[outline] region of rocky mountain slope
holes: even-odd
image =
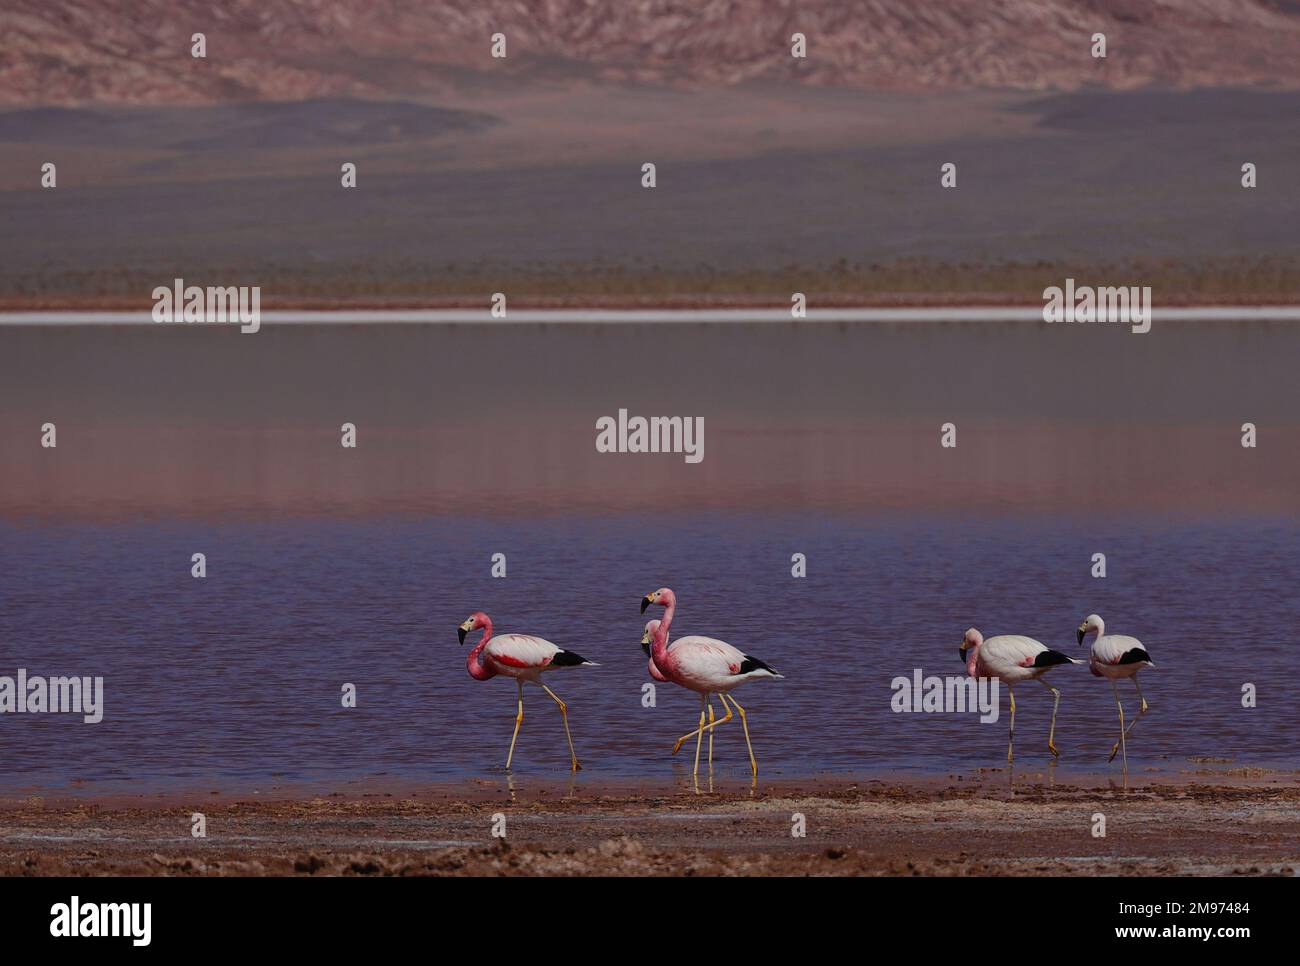
[[[1233,86],[1300,87],[1300,2],[1289,0],[816,0],[618,0],[229,0],[7,0],[0,12],[0,104],[199,103],[235,100],[292,100],[325,96],[416,96],[500,85],[591,81],[710,86],[772,80],[879,90],[950,90],[976,88],[1067,90],[1093,85],[1111,88]],[[790,35],[797,30],[807,35],[810,55],[803,61],[790,57]],[[1108,35],[1108,57],[1100,62],[1089,55],[1090,36],[1098,30]],[[488,40],[496,31],[508,35],[508,59],[491,59]],[[197,31],[207,36],[207,58],[190,57],[190,37]]]

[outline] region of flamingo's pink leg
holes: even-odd
[[[694,765],[694,775],[698,778],[698,770],[703,734],[705,727],[705,708],[707,701],[708,693],[701,693],[700,723],[697,732],[697,747]]]
[[[1115,696],[1115,705],[1119,710],[1119,750],[1123,751],[1123,758],[1125,758],[1125,775],[1128,775],[1128,747],[1125,737],[1127,733],[1125,729],[1125,706],[1119,697],[1119,685],[1114,681],[1110,681],[1110,689],[1114,690]],[[1110,756],[1110,761],[1114,761],[1114,752]]]
[[[747,715],[744,709],[733,696],[727,696],[719,694],[725,705],[728,699],[734,706],[739,715],[744,731],[748,751],[751,763],[753,777],[756,782],[757,774],[757,763],[752,749],[752,745],[747,725]],[[730,717],[730,710],[727,715]]]
[[[1149,710],[1149,706],[1142,694],[1138,680],[1135,676],[1133,679],[1141,702],[1138,714],[1128,725],[1125,735],[1130,732],[1137,722],[1138,719]],[[1110,756],[1108,760],[1112,761],[1120,749],[1120,743],[1116,742],[1113,746]]]
[[[582,770],[576,757],[567,718],[567,704],[546,685],[538,682],[542,688],[558,705],[560,709],[571,755],[572,771]]]
[[[1054,734],[1057,715],[1057,711],[1059,707],[1060,694],[1060,690],[1050,685],[1043,679],[1039,678],[1040,682],[1054,695],[1054,703],[1050,729],[1049,730],[1049,741],[1048,746],[1049,750],[1053,756],[1059,757],[1059,752],[1054,744]]]
[[[1013,689],[1008,685],[1010,713],[1009,741],[1007,759],[1008,763],[1013,762],[1014,725],[1014,721],[1016,708]]]
[[[712,729],[715,725],[715,715],[711,700],[708,701],[709,735],[708,764],[711,773],[713,765],[713,748],[714,734]]]
[[[1108,761],[1112,761],[1121,748],[1127,735],[1132,729],[1143,714],[1149,710],[1149,706],[1141,692],[1137,677],[1133,677],[1135,687],[1141,702],[1138,714],[1133,718],[1125,731],[1123,723],[1122,703],[1120,707],[1120,714],[1122,734],[1121,740],[1113,745]],[[1117,705],[1119,703],[1117,686],[1115,684]],[[1125,770],[1127,770],[1126,759],[1126,747],[1125,750]]]
[[[727,722],[732,719],[732,711],[723,699],[724,708],[726,708],[726,715],[706,725],[701,718],[701,728],[694,730],[678,738],[671,753],[675,754],[678,752],[683,743],[691,737],[696,735],[701,729],[709,730]],[[720,699],[723,697],[719,694]]]
[[[523,702],[523,683],[522,679],[517,679],[518,693],[518,707],[514,731],[506,764],[506,770],[510,769],[516,742],[520,727],[524,719]]]

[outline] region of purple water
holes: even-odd
[[[455,626],[476,608],[490,612],[500,632],[534,632],[603,665],[555,672],[547,680],[569,703],[577,750],[588,775],[668,776],[672,742],[695,724],[697,696],[661,684],[656,708],[642,708],[641,594],[667,583],[680,595],[676,632],[720,636],[778,667],[786,680],[749,682],[736,693],[750,711],[756,753],[766,777],[904,769],[942,772],[1000,765],[1005,751],[1005,718],[984,726],[971,714],[894,714],[890,679],[921,667],[928,674],[961,674],[957,648],[965,628],[1028,634],[1074,655],[1078,620],[1097,610],[1113,632],[1141,637],[1158,665],[1141,673],[1152,710],[1131,735],[1130,766],[1187,767],[1194,756],[1293,766],[1300,757],[1300,697],[1292,667],[1300,608],[1293,590],[1300,557],[1295,528],[1282,524],[974,523],[938,517],[898,521],[805,513],[723,514],[661,518],[626,515],[586,518],[178,523],[0,526],[0,673],[104,675],[106,717],[92,726],[71,715],[0,715],[3,792],[56,789],[82,782],[139,789],[250,786],[363,778],[424,780],[486,775],[501,770],[513,724],[514,684],[470,680]],[[1080,666],[1051,674],[1063,693],[1056,742],[1071,768],[1101,771],[1117,724],[1110,687]],[[539,690],[529,688],[516,771],[563,774],[566,756],[558,712]],[[1048,694],[1032,682],[1019,690],[1017,733],[1022,761],[1042,763],[1049,710]],[[740,730],[729,724],[716,743],[725,773],[737,773],[744,759]],[[1109,577],[1089,576],[1091,553],[1107,552]],[[507,578],[490,578],[489,559],[497,551],[507,554]],[[207,579],[190,577],[190,554],[207,553]],[[791,553],[807,554],[808,577],[790,577]],[[357,685],[358,708],[339,707],[344,682]],[[1258,707],[1241,707],[1241,686],[1258,686]]]
[[[92,726],[71,715],[0,714],[0,794],[76,788],[236,789],[377,779],[379,784],[500,774],[514,721],[513,682],[470,680],[455,628],[474,609],[490,612],[499,631],[536,633],[603,665],[554,672],[547,679],[567,701],[585,775],[660,778],[679,773],[691,748],[670,760],[672,741],[696,725],[697,696],[661,684],[655,708],[642,707],[641,595],[667,584],[680,596],[674,633],[719,636],[779,668],[787,678],[742,686],[763,777],[912,770],[943,773],[1004,764],[1007,719],[984,725],[972,714],[894,714],[890,683],[897,676],[963,674],[957,651],[964,630],[1027,634],[1080,657],[1073,630],[1089,612],[1145,642],[1157,666],[1140,673],[1152,710],[1132,732],[1132,768],[1196,769],[1201,758],[1295,769],[1300,757],[1300,684],[1292,671],[1300,616],[1300,391],[1293,376],[1300,326],[1262,323],[1167,324],[1139,337],[1120,327],[916,323],[895,325],[267,326],[253,337],[225,327],[0,327],[0,673],[103,675],[106,717]],[[1064,766],[1104,776],[1117,722],[1111,687],[1079,666],[1051,672],[1063,693],[1057,736]],[[596,452],[595,421],[618,411],[705,419],[705,460]],[[521,774],[564,775],[568,760],[557,708],[532,688],[515,764]],[[1032,682],[1018,689],[1017,744],[1027,768],[1044,763],[1050,696]],[[718,733],[717,752],[727,774],[744,774],[742,734],[734,721]],[[940,424],[958,423],[958,448],[940,447]],[[58,423],[58,448],[39,446],[44,422]],[[342,422],[357,424],[358,448],[340,447]],[[1258,447],[1239,445],[1245,420],[1258,424]],[[207,578],[189,576],[193,553],[207,554]],[[492,554],[507,554],[507,578],[490,577]],[[791,577],[791,554],[807,555],[808,577]],[[1107,578],[1091,577],[1092,554],[1107,554]],[[358,708],[340,706],[344,684],[357,685]],[[1242,707],[1243,685],[1257,687],[1257,707]]]

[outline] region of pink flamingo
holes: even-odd
[[[506,767],[510,769],[517,737],[524,717],[523,704],[523,686],[525,681],[536,683],[557,703],[561,712],[571,757],[573,772],[581,769],[575,753],[567,718],[567,704],[541,680],[542,673],[555,668],[598,665],[539,637],[519,634],[508,634],[493,638],[492,620],[484,613],[478,610],[458,627],[459,642],[463,645],[467,634],[476,629],[484,629],[482,637],[469,653],[467,660],[468,672],[473,679],[483,681],[499,674],[516,679],[518,690],[518,709]]]
[[[656,665],[651,654],[651,645],[655,634],[661,623],[657,618],[646,623],[641,643],[642,647],[648,659],[648,672],[653,679],[660,682],[667,682],[671,680],[663,674]],[[709,728],[708,761],[710,769],[712,768],[714,731]],[[708,703],[708,718],[711,726],[716,721],[714,710],[710,699]],[[725,720],[730,720],[730,710]],[[674,752],[680,747],[680,743],[674,748]]]
[[[1091,614],[1077,627],[1077,641],[1080,646],[1089,632],[1097,635],[1090,649],[1089,668],[1094,676],[1103,677],[1111,681],[1119,713],[1120,736],[1113,746],[1108,761],[1112,761],[1118,752],[1123,751],[1123,771],[1127,773],[1126,737],[1141,716],[1149,710],[1149,706],[1141,691],[1136,675],[1144,667],[1155,667],[1143,643],[1132,636],[1106,634],[1104,622],[1098,614]],[[1123,708],[1118,689],[1118,680],[1132,677],[1140,702],[1139,710],[1126,729]]]
[[[733,703],[742,722],[753,775],[756,781],[757,766],[747,725],[746,711],[728,692],[748,680],[761,677],[778,678],[784,677],[761,660],[749,656],[726,642],[702,636],[687,636],[669,644],[669,629],[675,613],[676,599],[672,589],[662,588],[642,597],[641,614],[653,603],[665,607],[664,617],[653,630],[647,624],[647,633],[651,636],[650,658],[652,669],[657,669],[665,679],[701,694],[699,727],[678,739],[673,750],[674,755],[688,737],[697,736],[694,773],[697,778],[703,733],[731,720]],[[705,719],[709,696],[716,692],[727,713],[724,717],[706,725]]]
[[[656,619],[648,622],[645,626],[643,637],[641,642],[643,650],[648,658],[648,671],[652,678],[660,682],[667,682],[671,680],[659,670],[654,661],[651,651],[651,645],[654,636],[661,624],[660,620]]]
[[[973,678],[994,678],[1006,683],[1009,697],[1010,721],[1007,761],[1013,762],[1014,724],[1016,706],[1013,689],[1016,684],[1030,680],[1038,680],[1055,696],[1049,733],[1048,749],[1054,758],[1060,755],[1054,744],[1054,734],[1061,691],[1044,681],[1042,676],[1057,665],[1082,663],[1031,638],[1021,635],[999,635],[986,640],[978,629],[970,628],[965,633],[959,648],[961,659],[966,662],[969,676]]]

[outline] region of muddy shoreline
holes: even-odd
[[[1300,786],[1294,773],[1199,770],[1179,775],[1132,779],[1127,789],[1109,779],[1062,782],[1043,772],[1016,776],[1014,785],[997,769],[974,776],[924,779],[760,783],[754,790],[739,782],[697,795],[687,784],[652,786],[634,782],[573,786],[532,783],[512,790],[504,780],[305,796],[289,788],[260,795],[130,796],[11,799],[0,803],[0,875],[1293,875],[1300,871]],[[204,815],[206,838],[191,835],[196,811]],[[1094,834],[1104,816],[1105,836]]]

